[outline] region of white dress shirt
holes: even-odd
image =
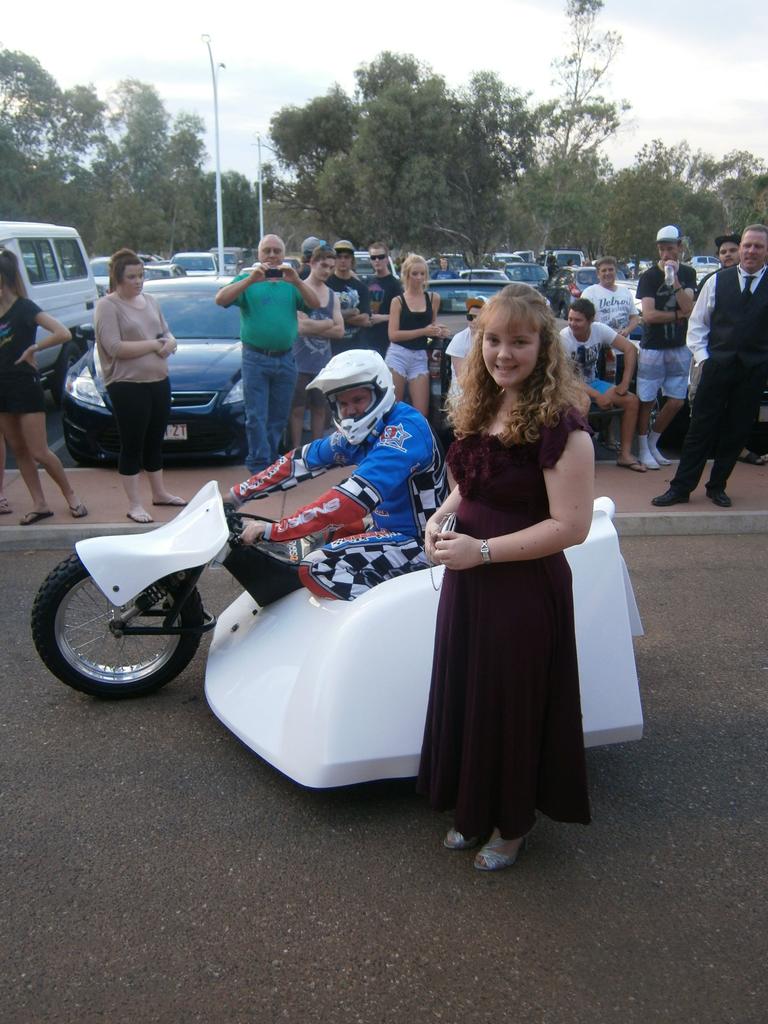
[[[715,305],[716,291],[716,283],[720,272],[716,272],[705,281],[690,317],[689,322],[686,343],[693,355],[694,362],[697,367],[709,356],[708,345],[711,315]],[[753,294],[766,270],[765,265],[753,275],[748,275],[739,264],[737,268],[738,272],[740,288],[743,293],[747,276],[752,276],[751,290]]]

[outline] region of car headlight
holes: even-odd
[[[65,387],[68,394],[74,399],[88,405],[106,408],[106,404],[97,388],[89,368],[85,367],[78,374],[72,374],[67,378]]]
[[[243,404],[243,393],[242,378],[233,385],[222,404]]]

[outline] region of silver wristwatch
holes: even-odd
[[[483,562],[483,564],[491,564],[491,556],[489,546],[487,540],[483,540],[480,547],[480,551]]]

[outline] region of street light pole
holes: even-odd
[[[257,134],[258,171],[258,196],[259,218],[259,238],[262,239],[264,235],[263,200],[262,177],[261,139],[261,135]]]
[[[219,68],[226,68],[222,62],[215,66],[212,52],[210,35],[205,34],[201,37],[208,50],[212,76],[214,103],[215,154],[216,206],[217,228],[218,266],[220,275],[224,272],[222,195],[219,136],[217,77]]]

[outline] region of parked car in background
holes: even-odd
[[[539,262],[546,266],[549,257],[554,256],[558,267],[564,267],[570,265],[576,267],[581,266],[585,264],[585,257],[583,251],[572,249],[547,249],[539,256]]]
[[[252,251],[243,247],[225,246],[223,249],[223,266],[222,273],[231,276],[235,276],[245,265],[252,257]],[[212,247],[209,251],[218,262],[218,247]]]
[[[437,319],[451,328],[453,334],[467,326],[466,316],[467,312],[466,301],[471,298],[479,298],[486,300],[510,283],[508,278],[504,275],[497,279],[471,280],[464,278],[430,280],[427,287],[430,292],[437,293],[440,297],[440,308]]]
[[[522,262],[529,263],[536,263],[534,250],[518,250],[511,255],[519,257]]]
[[[709,272],[719,270],[721,265],[719,260],[713,256],[693,256],[690,261],[690,265],[698,272]]]
[[[494,263],[503,265],[508,263],[523,262],[524,261],[521,255],[515,252],[496,252],[492,254],[491,258]]]
[[[178,252],[172,256],[170,262],[180,266],[188,276],[206,276],[215,277],[218,273],[216,258],[210,252]]]
[[[534,262],[527,263],[514,263],[506,265],[505,274],[510,282],[528,284],[545,294],[549,276],[545,268]]]
[[[109,275],[110,257],[94,257],[89,262],[99,297],[105,295],[109,289]]]
[[[144,290],[156,299],[178,343],[177,351],[169,362],[172,398],[171,413],[163,447],[163,456],[196,461],[205,458],[230,458],[242,461],[246,455],[245,424],[241,374],[240,314],[236,305],[225,309],[215,304],[214,296],[223,283],[221,279],[185,277],[147,282]],[[119,450],[119,436],[101,372],[96,346],[72,367],[67,377],[62,406],[63,433],[67,449],[77,462],[85,464],[116,462]]]
[[[696,272],[698,283],[705,277],[721,268],[721,263],[715,256],[693,256],[689,262]]]
[[[460,279],[465,280],[477,281],[484,280],[508,280],[506,273],[502,270],[483,268],[469,268],[471,269],[462,270],[459,275]]]
[[[187,276],[185,270],[180,265],[170,262],[160,262],[145,265],[144,270],[144,275],[145,281],[152,280]]]
[[[67,372],[87,348],[87,338],[98,293],[92,270],[79,234],[73,227],[31,222],[0,221],[0,246],[13,252],[18,259],[20,272],[29,298],[70,330],[72,337],[68,343],[37,352],[36,359],[43,386],[49,388],[55,403],[59,404]],[[40,330],[39,339],[45,337],[46,332]]]

